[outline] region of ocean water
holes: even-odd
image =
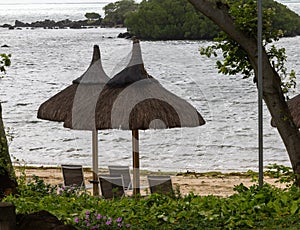
[[[140,131],[140,163],[141,169],[168,171],[237,171],[258,170],[257,90],[251,79],[244,79],[240,76],[231,77],[218,74],[215,65],[216,58],[209,59],[200,55],[198,50],[200,46],[207,46],[211,42],[203,41],[141,41],[141,45],[145,67],[149,73],[161,82],[168,90],[185,99],[195,106],[207,122],[204,126],[193,128]],[[115,38],[120,33],[126,30],[121,28],[99,28],[75,30],[69,29],[56,30],[34,29],[8,30],[0,27],[0,45],[7,44],[10,48],[0,48],[0,53],[4,52],[12,54],[12,66],[8,69],[6,77],[0,80],[1,87],[0,96],[2,104],[4,121],[9,134],[13,139],[10,143],[10,152],[13,157],[24,162],[28,165],[59,165],[63,163],[81,164],[91,167],[91,131],[77,131],[63,128],[61,123],[53,122],[37,119],[37,110],[40,104],[69,85],[86,70],[90,62],[94,43],[100,46],[104,69],[111,77],[125,66],[124,59],[130,51],[132,45],[129,40]],[[99,131],[99,167],[105,167],[109,164],[132,164],[131,132],[118,130]],[[264,105],[264,164],[276,163],[290,166],[287,153],[276,130],[270,126],[270,115]],[[78,19],[82,9],[87,6],[93,8],[92,4],[46,4],[48,8],[47,19],[65,19],[67,11],[69,19]],[[281,39],[277,45],[286,48],[289,69],[294,68],[299,78],[300,67],[299,63],[300,41],[299,37]],[[5,11],[0,7],[0,24],[9,22],[16,19],[27,22],[43,20],[43,16],[27,12],[35,9],[39,4],[27,5],[28,10],[21,14],[19,10]],[[285,1],[289,5],[299,10],[299,1]],[[300,92],[298,85],[295,94]]]
[[[107,4],[107,2],[93,3],[73,3],[75,4],[68,3],[64,3],[62,0],[62,3],[58,4],[41,3],[29,4],[0,4],[0,24],[8,23],[9,24],[14,25],[15,19],[24,22],[31,22],[48,19],[57,21],[66,19],[75,20],[81,20],[85,19],[84,15],[88,12],[95,12],[99,13],[104,18],[104,12],[102,8]]]

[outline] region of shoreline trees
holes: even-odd
[[[55,22],[55,21],[47,19],[30,23],[26,23],[16,20],[15,26],[5,24],[1,27],[7,27],[11,29],[22,27],[31,27],[35,28],[39,27],[52,29],[53,28],[75,28],[77,29],[91,27],[127,27],[128,33],[144,40],[210,40],[216,37],[220,31],[218,27],[200,12],[195,10],[191,4],[184,0],[150,0],[137,3],[133,0],[122,0],[107,4],[103,7],[104,13],[103,19],[100,14],[96,12],[87,12],[85,15],[86,20],[72,21],[68,19]],[[272,21],[272,26],[274,30],[281,30],[284,36],[295,36],[300,35],[300,17],[294,12],[289,9],[284,5],[272,0],[263,0],[263,7],[266,9],[273,9],[276,13]]]
[[[152,0],[150,1],[143,1],[138,5],[137,9],[126,14],[125,25],[129,33],[141,39],[148,40],[209,40],[215,38],[221,30],[201,12],[195,10],[186,0]],[[280,30],[284,36],[293,36],[300,35],[300,17],[294,12],[289,9],[284,5],[271,0],[264,0],[263,8],[267,10],[271,10],[277,13],[272,18],[272,28],[275,30]],[[109,13],[105,16],[108,17]]]

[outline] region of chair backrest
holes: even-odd
[[[82,165],[61,165],[62,169],[63,177],[65,186],[74,186],[85,187],[83,171]]]
[[[174,193],[172,186],[171,176],[147,176],[148,181],[151,193],[156,193],[168,195],[173,195]]]
[[[131,179],[129,166],[111,165],[108,166],[108,167],[110,175],[123,175],[124,187],[126,190],[131,189],[132,189],[132,184]]]
[[[110,199],[124,196],[125,192],[124,191],[124,184],[122,175],[99,175],[99,180],[101,191],[102,196],[106,199]]]

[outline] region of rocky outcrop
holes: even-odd
[[[125,33],[118,33],[120,34],[116,37],[120,38],[123,38],[128,39],[132,38],[133,35],[128,32],[123,32]]]
[[[57,21],[46,19],[43,21],[38,21],[30,23],[25,23],[21,21],[17,20],[15,21],[15,25],[4,24],[0,26],[1,27],[10,28],[8,29],[29,27],[34,28],[43,28],[47,29],[60,28],[72,28],[77,29],[91,27],[97,27],[101,26],[101,21],[99,20],[86,20],[72,21],[68,19]]]
[[[15,21],[15,25],[6,24],[0,25],[0,27],[2,27],[7,28],[13,30],[13,29],[32,28],[56,29],[65,29],[63,28],[79,29],[95,27],[105,27],[101,20],[84,20],[74,21],[67,19],[55,22],[57,21],[46,19],[45,19],[44,21],[38,21],[30,23],[26,23],[18,20]],[[123,32],[125,33],[121,33],[116,37],[120,38],[131,39],[133,35],[128,32]],[[116,27],[118,26],[113,26]]]
[[[3,24],[2,27],[7,28],[11,27],[11,25],[9,24]]]
[[[29,27],[29,24],[28,23],[24,23],[18,20],[15,20],[15,27]]]

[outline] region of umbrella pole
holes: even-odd
[[[132,130],[132,138],[133,156],[133,195],[141,194],[140,193],[140,182],[139,165],[139,135],[137,128],[136,130]]]
[[[99,191],[98,174],[98,131],[95,129],[94,128],[92,135],[92,143],[93,161],[93,182],[92,180],[93,186],[93,194],[94,196],[98,196],[99,195]]]

